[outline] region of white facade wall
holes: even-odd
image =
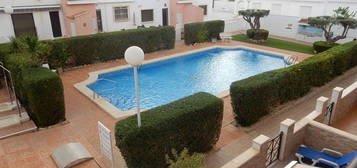
[[[10,41],[10,37],[14,36],[14,31],[12,23],[11,16],[7,14],[1,13],[0,14],[0,43],[5,43]]]
[[[105,3],[97,2],[97,9],[101,10],[103,25],[103,32],[118,31],[123,29],[127,29],[138,28],[136,27],[144,25],[145,27],[156,26],[162,25],[163,23],[162,8],[169,8],[169,0],[150,0],[152,1],[144,0],[139,0],[135,1],[126,2],[118,3]],[[119,7],[122,6],[127,6],[129,10],[129,19],[125,21],[115,21],[114,16],[114,7]],[[153,9],[154,20],[150,22],[141,22],[141,11],[146,9]],[[170,16],[168,12],[168,21]]]
[[[42,40],[47,39],[52,39],[53,37],[51,22],[49,14],[49,11],[32,11],[34,22],[38,38]],[[31,8],[41,6],[60,6],[60,0],[5,0],[0,0],[0,10],[7,6],[10,6],[15,9],[20,8]],[[12,20],[11,15],[0,11],[0,43],[5,43],[10,41],[10,38],[15,36],[13,24]],[[62,10],[58,9],[60,18],[62,35],[65,33],[63,21],[63,15]]]
[[[38,12],[33,12],[33,16],[36,29],[37,35],[39,39],[52,39],[53,37],[52,28],[49,13],[48,11],[40,11]]]

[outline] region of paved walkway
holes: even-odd
[[[26,134],[5,139],[0,141],[0,168],[7,168],[13,167],[22,168],[54,168],[55,164],[50,157],[51,152],[61,145],[70,142],[80,142],[85,146],[96,159],[99,164],[103,167],[110,167],[109,162],[100,154],[99,141],[97,129],[97,121],[100,121],[113,131],[115,120],[87,98],[79,93],[72,85],[82,81],[88,77],[88,73],[94,71],[98,70],[126,64],[124,60],[117,60],[115,61],[85,66],[68,70],[61,75],[64,87],[67,124],[54,126],[55,127],[36,132]],[[241,128],[236,128],[229,124],[233,119],[233,115],[231,111],[229,98],[225,98],[225,108],[222,132],[221,138],[218,143],[216,148],[210,153],[209,162],[210,167],[216,167],[220,165],[234,157],[238,152],[237,148],[243,150],[233,143],[233,148],[229,150],[223,146],[232,142],[237,142],[236,138],[243,142],[240,145],[248,147],[250,142],[251,137],[256,136],[250,132],[244,132]],[[177,44],[175,49],[162,51],[146,54],[146,60],[150,59],[201,48],[217,45],[227,45],[232,46],[241,45],[299,56],[298,57],[300,61],[310,56],[310,55],[288,51],[250,44],[233,41],[229,43],[206,43],[193,46],[186,46],[181,44]],[[120,153],[116,149],[116,167],[125,167],[125,162],[120,158]],[[90,168],[98,167],[95,161],[91,161],[76,167],[83,167]],[[217,159],[217,163],[213,162]],[[227,156],[227,158],[220,158]]]
[[[308,94],[301,98],[297,100],[289,102],[277,108],[274,113],[267,116],[262,119],[256,124],[248,128],[241,128],[242,132],[240,137],[231,142],[227,145],[219,149],[215,149],[209,153],[207,160],[207,164],[209,168],[217,168],[223,165],[234,158],[247,149],[251,147],[251,143],[253,139],[261,134],[266,135],[270,137],[275,137],[279,130],[280,122],[288,118],[292,119],[297,121],[301,119],[311,112],[312,112],[315,107],[316,103],[316,99],[321,96],[330,97],[332,92],[332,89],[336,87],[341,87],[346,88],[357,80],[357,66],[347,72],[343,75],[338,77],[324,86],[311,90]],[[357,116],[356,112],[350,115],[355,117],[351,118],[345,117],[349,122],[354,124],[343,126],[345,125],[340,125],[348,131],[357,132],[357,127],[356,122]],[[224,109],[227,114],[227,110],[229,109]]]

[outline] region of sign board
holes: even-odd
[[[111,131],[106,127],[99,121],[98,122],[98,129],[100,141],[100,145],[101,153],[106,157],[113,163],[113,155],[112,144]]]

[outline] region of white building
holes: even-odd
[[[4,26],[0,26],[0,43],[4,43],[9,41],[10,37],[15,37],[27,33],[35,34],[40,39],[50,39],[63,37],[67,37],[92,34],[100,32],[108,32],[136,28],[139,26],[151,27],[149,26],[170,25],[176,26],[180,20],[179,16],[182,16],[182,24],[198,21],[203,21],[204,19],[211,18],[212,10],[212,4],[210,0],[198,0],[194,1],[182,0],[0,0],[0,24]]]
[[[44,1],[34,0],[0,0],[0,43],[8,42],[11,36],[18,36],[22,34],[28,33],[32,33],[36,35],[41,39],[49,39],[64,36],[63,15],[59,4],[59,0],[48,0]]]

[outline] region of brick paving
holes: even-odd
[[[50,157],[51,152],[61,145],[70,142],[80,142],[88,149],[102,167],[110,167],[109,163],[100,153],[99,141],[97,129],[97,121],[101,121],[105,125],[113,131],[115,120],[87,98],[79,93],[72,85],[87,79],[89,72],[126,64],[124,60],[116,60],[110,62],[91,65],[66,70],[61,76],[64,87],[67,124],[61,124],[51,128],[35,132],[0,140],[0,168],[7,168],[13,167],[22,168],[54,168],[55,164]],[[242,142],[238,146],[249,147],[252,133],[240,128],[237,128],[230,124],[234,120],[229,97],[224,98],[225,104],[223,125],[221,137],[215,148],[208,154],[208,163],[209,167],[217,167],[237,155],[236,144],[230,151],[227,146],[238,139]],[[298,56],[298,60],[300,61],[310,56],[310,55],[288,51],[250,44],[233,41],[229,43],[205,43],[192,46],[186,46],[179,42],[174,49],[162,51],[146,54],[146,60],[150,59],[201,48],[217,45],[225,45],[230,46],[241,45],[283,53]],[[115,151],[116,167],[125,167],[125,164],[117,149]],[[98,167],[97,163],[93,160],[76,167]]]

